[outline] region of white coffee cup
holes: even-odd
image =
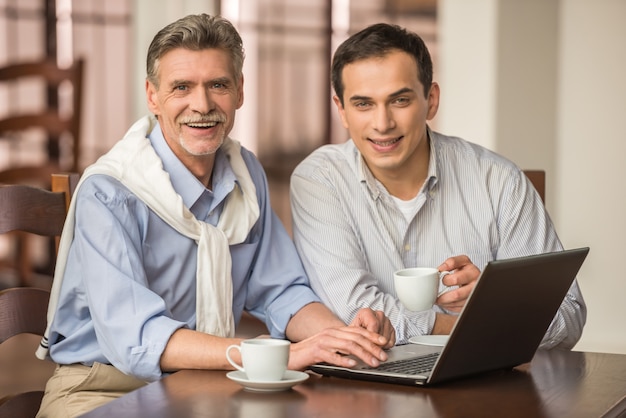
[[[442,280],[450,271],[439,272],[436,268],[422,267],[408,268],[394,272],[394,283],[397,296],[406,308],[413,311],[422,311],[431,309],[439,295],[453,288],[443,285]]]
[[[244,372],[250,381],[278,381],[282,380],[288,364],[290,347],[290,341],[277,339],[263,338],[243,340],[240,345],[230,345],[226,350],[226,357],[230,364],[238,370]],[[231,358],[230,353],[231,349],[235,349],[240,350],[243,366],[238,364]]]

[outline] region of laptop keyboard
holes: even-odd
[[[370,369],[408,375],[419,375],[431,371],[440,353],[434,353],[414,358],[406,359],[383,363],[379,367]]]

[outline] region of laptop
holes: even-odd
[[[352,369],[321,363],[310,366],[310,370],[323,375],[408,385],[429,385],[495,370],[508,369],[531,361],[541,341],[589,252],[589,247],[515,258],[492,261],[486,266],[468,299],[445,345],[438,347],[415,344],[399,345],[388,350],[388,360],[376,368],[372,368],[361,361]]]

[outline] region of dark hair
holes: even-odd
[[[338,47],[334,54],[331,72],[331,79],[334,90],[342,105],[344,104],[343,94],[344,88],[342,77],[342,72],[345,66],[353,62],[374,57],[382,57],[393,51],[402,51],[407,53],[415,59],[418,71],[419,80],[424,87],[424,93],[427,97],[432,83],[433,68],[430,54],[424,42],[420,36],[397,25],[378,23],[368,27],[351,36]]]
[[[244,58],[245,57],[242,40],[237,31],[229,21],[219,16],[214,17],[206,14],[186,16],[166,26],[157,33],[150,44],[147,55],[147,77],[158,89],[158,75],[159,59],[168,52],[177,48],[183,48],[196,51],[213,48],[221,49],[229,53],[232,59],[234,76],[238,79],[241,77]]]

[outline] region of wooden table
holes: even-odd
[[[255,393],[246,391],[227,378],[225,371],[181,371],[126,395],[84,416],[91,418],[149,417],[154,418],[217,417],[260,418],[307,417],[342,418],[389,417],[393,418],[412,417],[557,417],[561,418],[626,417],[626,355],[574,352],[553,350],[538,352],[532,362],[511,370],[494,372],[432,387],[412,387],[325,377],[312,374],[308,380],[288,391],[273,393]]]

